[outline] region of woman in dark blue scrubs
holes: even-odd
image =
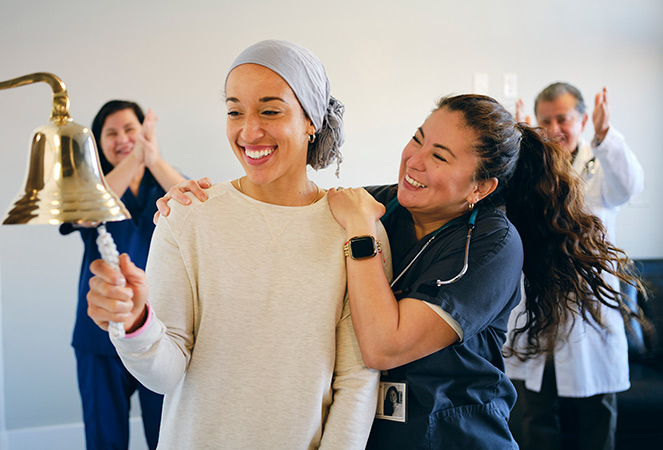
[[[153,217],[156,210],[155,201],[173,186],[185,179],[161,158],[155,132],[156,115],[150,110],[146,117],[138,104],[133,102],[113,100],[105,104],[96,115],[92,127],[102,168],[107,182],[113,191],[119,195],[132,216],[129,220],[106,223],[106,228],[112,236],[120,253],[128,253],[138,267],[145,268],[152,234],[154,230]],[[89,280],[92,276],[88,265],[100,256],[96,242],[98,234],[94,227],[77,227],[71,224],[62,224],[59,231],[64,235],[79,231],[84,243],[84,252],[80,275],[77,314],[72,343],[76,354],[79,389],[82,402],[87,449],[128,449],[130,396],[138,390],[147,443],[150,449],[156,449],[161,416],[162,396],[146,389],[125,369],[108,337],[108,333],[100,329],[88,316],[86,295],[89,289]]]
[[[598,301],[619,308],[619,294],[602,281],[601,272],[616,274],[621,280],[638,283],[625,273],[626,255],[608,242],[599,220],[585,212],[581,190],[562,149],[546,140],[537,130],[515,122],[511,114],[492,98],[471,94],[442,99],[402,152],[398,185],[329,190],[329,203],[336,220],[345,228],[348,286],[353,324],[365,364],[382,371],[379,397],[383,403],[392,386],[396,388],[402,414],[394,415],[384,403],[378,408],[368,444],[369,449],[518,449],[507,424],[517,394],[504,372],[503,350],[510,312],[521,300],[521,274],[527,299],[527,324],[520,332],[527,334],[529,347],[521,358],[549,350],[565,314],[571,309],[584,311],[582,316],[600,323]],[[202,200],[208,183],[186,182],[171,190],[158,204],[161,213],[168,214],[167,199],[186,202],[185,190]],[[386,279],[379,256],[382,243],[376,242],[376,222],[381,219],[387,231],[393,264],[394,281]]]
[[[598,305],[585,293],[601,286],[600,301],[617,305],[619,295],[601,280],[599,271],[616,272],[622,261],[620,251],[605,241],[605,232],[596,219],[584,212],[580,190],[561,150],[541,137],[536,130],[514,122],[512,115],[491,98],[471,94],[442,99],[403,150],[398,185],[330,191],[329,203],[336,220],[346,229],[348,286],[353,323],[366,365],[382,370],[381,387],[401,386],[405,414],[399,421],[378,412],[367,447],[373,449],[518,449],[508,427],[508,416],[516,398],[516,391],[505,374],[502,353],[510,312],[520,301],[522,269],[528,300],[531,351],[545,351],[547,339],[555,333],[560,317],[573,305],[594,316]],[[359,244],[375,239],[376,223],[381,217],[388,234],[392,253],[394,280],[390,285],[375,254]]]

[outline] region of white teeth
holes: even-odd
[[[414,186],[419,188],[423,188],[427,187],[427,186],[413,179],[406,174],[405,177],[405,181]]]
[[[245,152],[248,157],[252,159],[260,159],[267,156],[273,152],[275,148],[271,148],[269,149],[268,149],[257,151],[245,149]]]

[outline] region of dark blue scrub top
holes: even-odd
[[[506,338],[508,318],[512,309],[520,301],[520,284],[523,256],[521,240],[516,230],[503,213],[495,209],[480,208],[471,240],[467,273],[455,283],[438,287],[436,281],[454,278],[463,267],[469,215],[443,230],[408,270],[393,288],[397,298],[416,298],[440,306],[459,323],[464,333],[464,340],[423,358],[382,373],[381,382],[407,382],[406,403],[406,423],[375,419],[367,449],[501,449],[518,448],[508,428],[508,416],[516,398],[515,389],[505,374],[501,350]],[[400,205],[383,223],[388,234],[392,253],[394,279],[428,241],[430,234],[417,242],[411,215]],[[396,196],[396,186],[377,186],[366,188],[377,200],[386,205]]]
[[[113,238],[120,254],[127,253],[138,267],[145,268],[151,240],[154,229],[153,216],[156,211],[156,201],[166,193],[147,170],[139,187],[138,197],[134,196],[129,188],[121,198],[133,218],[126,220],[106,223],[106,228]],[[93,260],[101,258],[96,242],[98,234],[96,228],[76,228],[71,224],[66,223],[60,226],[60,234],[67,235],[74,231],[79,231],[84,244],[84,252],[79,281],[79,287],[77,313],[76,321],[73,333],[72,346],[78,349],[109,356],[117,355],[114,347],[111,343],[107,332],[99,328],[87,314],[87,301],[86,296],[89,289],[89,281],[92,275],[88,267]]]

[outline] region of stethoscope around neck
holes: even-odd
[[[469,250],[472,232],[475,227],[476,218],[478,213],[478,208],[474,208],[471,213],[467,223],[468,227],[468,231],[466,240],[464,256],[464,263],[460,272],[452,278],[447,280],[437,280],[436,284],[438,287],[451,284],[459,280],[464,276],[468,269],[469,254]],[[393,287],[426,249],[437,236],[442,231],[451,225],[460,221],[460,216],[448,222],[436,230],[420,250],[396,278],[392,281],[390,286]],[[386,211],[381,220],[383,220],[390,216],[400,206],[397,197],[391,200],[387,206]]]

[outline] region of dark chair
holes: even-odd
[[[634,449],[660,449],[663,445],[663,260],[659,259],[636,260],[635,263],[650,292],[648,301],[637,298],[638,303],[654,327],[655,334],[651,340],[637,332],[637,328],[627,332],[629,340],[629,359],[631,386],[629,390],[618,394],[618,422],[616,439],[617,449],[621,450]]]

